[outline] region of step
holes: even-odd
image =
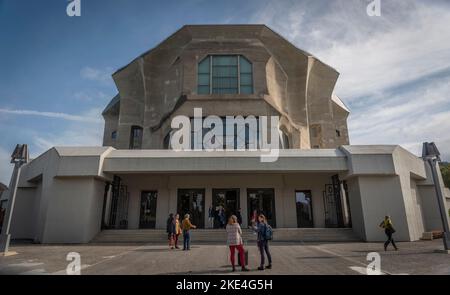
[[[280,228],[274,230],[274,234],[273,241],[278,242],[351,242],[362,241],[350,228]],[[157,229],[133,229],[131,230],[103,230],[90,242],[95,243],[124,243],[128,242],[149,243],[167,243],[167,234],[165,230]],[[192,239],[198,242],[225,243],[227,236],[225,230],[215,229],[199,229],[191,231]],[[256,241],[256,235],[251,229],[243,229],[243,237],[244,241]]]

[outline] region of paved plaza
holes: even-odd
[[[170,250],[165,245],[143,244],[104,244],[56,245],[16,244],[11,246],[10,251],[16,251],[16,255],[4,257],[0,257],[0,274],[66,274],[66,268],[69,263],[66,259],[68,252],[76,252],[80,254],[81,260],[81,273],[86,275],[105,274],[134,274],[138,275],[149,274],[177,274],[181,275],[196,274],[244,274],[242,272],[231,273],[228,258],[228,248],[223,245],[198,245],[194,243],[190,251]],[[443,248],[441,240],[399,243],[400,251],[383,252],[383,245],[379,243],[335,243],[307,244],[271,243],[274,269],[270,270],[257,271],[259,256],[256,246],[252,244],[246,247],[249,251],[249,267],[251,271],[245,274],[287,274],[310,275],[317,274],[336,275],[358,275],[366,273],[367,259],[367,254],[371,252],[379,252],[381,256],[381,268],[383,273],[392,275],[407,274],[450,274],[450,255],[434,252]]]

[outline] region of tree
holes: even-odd
[[[444,183],[444,185],[448,188],[450,188],[450,163],[444,162],[440,164],[440,168],[442,175]]]

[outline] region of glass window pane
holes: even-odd
[[[252,84],[252,75],[250,74],[241,74],[240,76],[240,80],[241,86],[245,86],[246,85],[251,86]]]
[[[207,86],[198,86],[198,94],[210,94],[210,87],[209,85]]]
[[[210,92],[210,58],[209,56],[204,59],[198,64],[198,94],[209,94]]]
[[[213,66],[219,65],[226,66],[234,65],[237,66],[237,56],[213,56]]]
[[[210,70],[210,59],[211,58],[207,57],[199,63],[198,70],[199,73],[205,73],[209,74]]]
[[[253,87],[251,86],[241,86],[240,90],[241,94],[252,94],[253,92]]]
[[[210,81],[210,77],[209,74],[199,74],[198,77],[198,82],[199,86],[209,86]]]
[[[240,65],[240,93],[243,94],[252,94],[253,92],[253,81],[252,70],[252,66],[251,62],[241,55],[239,59]]]
[[[241,74],[244,73],[252,73],[252,66],[250,62],[244,57],[241,56],[240,59],[240,70]]]
[[[237,66],[213,66],[213,76],[224,77],[236,77],[238,76],[237,72]]]
[[[238,75],[237,56],[213,56],[212,77],[212,86],[214,94],[234,94],[238,93]]]

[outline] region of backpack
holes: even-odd
[[[273,230],[271,226],[267,224],[265,226],[265,232],[264,236],[265,240],[272,240],[273,238]]]

